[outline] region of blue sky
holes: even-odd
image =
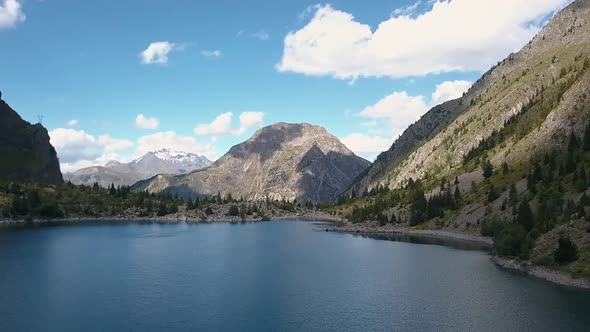
[[[378,152],[388,148],[405,127],[417,119],[432,105],[458,96],[490,66],[524,45],[553,13],[567,4],[568,0],[540,0],[532,9],[529,0],[373,1],[332,1],[326,4],[315,1],[188,1],[152,1],[0,0],[0,86],[4,99],[27,120],[34,122],[42,115],[65,171],[94,164],[103,164],[110,159],[127,160],[148,151],[166,147],[203,154],[212,159],[219,157],[233,145],[245,140],[259,127],[280,121],[313,123],[323,126],[342,140],[355,152],[371,160]]]

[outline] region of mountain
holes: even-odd
[[[537,36],[516,54],[512,54],[483,75],[463,97],[434,107],[419,120],[406,129],[389,150],[380,154],[372,166],[355,183],[353,188],[357,193],[381,186],[398,188],[411,178],[441,178],[454,175],[463,168],[465,156],[476,149],[480,144],[519,120],[519,135],[503,138],[503,144],[489,153],[489,157],[495,166],[506,162],[510,165],[520,164],[527,161],[532,156],[565,144],[571,131],[581,136],[589,117],[587,103],[590,74],[587,69],[590,46],[590,30],[587,0],[575,2],[556,15]]]
[[[0,154],[1,158],[0,165],[0,180],[5,180],[25,182],[31,181],[52,184],[58,184],[63,182],[62,176],[58,159],[54,148],[50,143],[50,138],[46,129],[40,124],[33,125],[23,119],[4,101],[0,99]]]
[[[207,167],[212,163],[207,158],[191,153],[171,151],[167,149],[162,149],[154,152],[149,152],[139,158],[128,163],[123,163],[116,161],[110,161],[104,166],[94,166],[78,170],[64,175],[65,179],[75,184],[93,185],[95,182],[104,187],[109,186],[113,183],[117,186],[124,185],[131,185],[138,181],[152,177],[157,174],[182,174]]]
[[[331,214],[345,216],[352,224],[351,229],[387,228],[397,224],[446,232],[493,237],[495,255],[522,259],[526,269],[540,265],[590,280],[590,96],[590,0],[577,0],[555,15],[541,31],[517,53],[510,55],[487,72],[460,98],[434,107],[402,134],[388,150],[379,155],[374,164],[362,174],[341,198]]]
[[[354,179],[369,166],[369,162],[355,155],[336,138],[321,127],[308,124],[277,123],[259,130],[248,140],[231,148],[228,152],[208,168],[185,175],[174,176],[160,175],[148,180],[137,183],[132,189],[159,192],[165,191],[186,196],[223,194],[230,194],[236,198],[241,197],[245,199],[260,200],[267,198],[279,200],[294,200],[318,202],[331,202],[350,185]]]

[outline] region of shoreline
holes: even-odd
[[[493,246],[493,240],[492,238],[476,235],[437,230],[432,230],[414,229],[409,227],[399,226],[393,226],[389,225],[385,226],[361,226],[348,224],[344,226],[337,226],[329,230],[330,231],[335,232],[357,234],[368,234],[385,235],[389,234],[410,235],[425,236],[434,238],[454,240],[469,242],[471,242],[491,247]]]
[[[250,216],[244,219],[240,217],[219,214],[210,216],[205,220],[180,213],[174,215],[142,217],[133,215],[115,216],[100,216],[92,217],[86,216],[46,219],[35,218],[31,220],[22,219],[0,218],[0,228],[5,227],[35,225],[68,224],[101,223],[131,224],[135,223],[140,224],[144,223],[165,224],[200,224],[223,223],[245,223],[266,222],[275,220],[316,221],[330,222],[334,223],[340,221],[340,219],[327,214],[315,212],[311,213],[297,213],[290,212],[286,213],[280,213],[271,217],[270,220],[264,220],[259,217],[255,218]]]
[[[493,246],[493,239],[489,237],[438,230],[432,230],[414,229],[409,227],[388,225],[384,226],[372,225],[356,225],[348,224],[344,226],[337,226],[332,229],[325,229],[328,231],[333,232],[355,234],[380,235],[394,234],[403,235],[414,235],[428,237],[438,239],[445,239],[475,243],[487,246],[491,249]],[[539,279],[561,286],[582,289],[590,289],[590,280],[582,278],[575,278],[557,270],[544,266],[534,265],[530,262],[512,258],[504,258],[492,254],[490,259],[497,267],[508,270],[520,272]]]
[[[496,256],[492,256],[491,260],[494,262],[497,267],[513,271],[517,271],[558,285],[581,289],[585,289],[590,290],[590,281],[583,278],[574,278],[564,273],[547,267],[534,265],[529,262],[514,258],[504,258]]]

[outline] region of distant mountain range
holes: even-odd
[[[212,163],[206,157],[191,153],[172,151],[166,149],[162,149],[157,151],[147,153],[141,157],[128,163],[123,163],[116,161],[110,161],[104,166],[94,166],[81,169],[71,173],[64,174],[64,179],[75,184],[92,185],[95,183],[105,187],[114,184],[115,186],[126,185],[131,185],[139,181],[152,177],[157,174],[184,174],[196,170],[208,167]]]
[[[259,130],[248,140],[231,148],[228,152],[208,168],[183,175],[158,175],[148,180],[137,183],[131,189],[173,193],[186,197],[202,195],[230,194],[234,197],[255,200],[273,199],[278,200],[324,202],[332,201],[352,184],[353,180],[369,166],[369,162],[357,156],[335,137],[321,127],[305,123],[301,124],[277,123]]]

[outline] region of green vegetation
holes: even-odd
[[[578,259],[578,252],[576,244],[568,238],[562,237],[558,241],[558,248],[554,251],[553,256],[556,263],[560,264],[564,264],[573,262]]]
[[[46,185],[30,183],[0,182],[0,218],[6,218],[26,220],[89,217],[125,217],[144,218],[163,217],[181,212],[185,215],[199,217],[203,220],[219,211],[227,211],[228,216],[246,219],[249,215],[253,218],[268,218],[273,215],[273,211],[285,211],[292,212],[303,207],[297,202],[266,200],[266,202],[247,202],[242,199],[236,200],[230,194],[222,198],[221,194],[212,197],[200,196],[193,199],[185,199],[165,193],[157,194],[152,194],[145,192],[132,192],[128,186],[116,187],[112,185],[107,188],[102,188],[96,184],[92,186],[78,186],[68,183],[57,185]]]

